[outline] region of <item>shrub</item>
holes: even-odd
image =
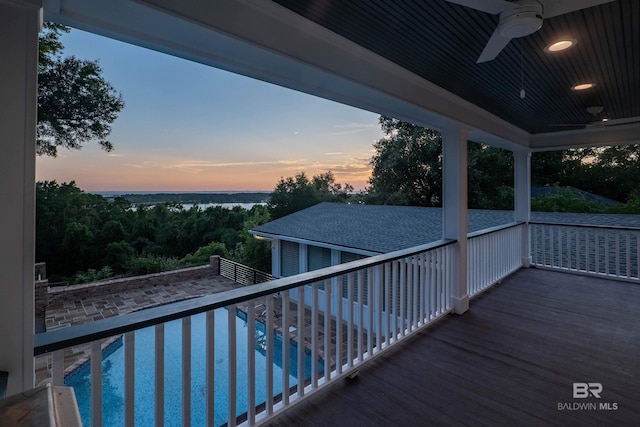
[[[589,201],[582,196],[568,189],[559,189],[559,190],[544,196],[533,198],[531,202],[531,211],[554,212],[587,213],[603,213],[606,207],[602,204],[594,201]]]
[[[112,268],[109,266],[103,266],[100,270],[90,269],[76,273],[72,280],[72,284],[76,284],[89,283],[109,278],[114,275]]]
[[[216,242],[212,242],[207,245],[203,246],[196,250],[193,254],[189,254],[184,257],[179,263],[183,266],[191,266],[204,265],[209,263],[210,256],[217,255],[226,258],[230,257],[228,251],[226,247],[223,243]]]
[[[174,270],[180,268],[180,263],[177,259],[173,258],[150,255],[140,256],[133,259],[130,263],[127,269],[127,273],[134,276],[157,273],[164,271]]]

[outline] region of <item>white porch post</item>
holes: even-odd
[[[299,247],[299,273],[303,273],[308,272],[308,256],[307,245],[300,242]]]
[[[273,239],[271,242],[271,252],[272,268],[271,270],[272,276],[279,278],[281,277],[281,241],[278,239]]]
[[[37,105],[37,64],[41,1],[35,0],[0,0],[0,148],[2,152],[0,156],[0,233],[1,239],[0,254],[0,370],[9,372],[8,395],[34,387],[33,341],[34,321],[35,196],[35,141]]]
[[[455,313],[461,314],[467,311],[469,307],[469,299],[467,287],[467,230],[468,226],[467,211],[467,139],[468,133],[465,128],[459,126],[454,128],[447,129],[442,131],[443,156],[443,237],[457,240],[452,261],[451,296],[451,303]]]
[[[522,237],[522,266],[529,267],[532,261],[530,245],[529,228],[531,200],[531,155],[530,151],[514,151],[514,183],[515,215],[515,220],[519,222],[524,222]]]

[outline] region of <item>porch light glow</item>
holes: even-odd
[[[574,90],[579,91],[589,89],[594,87],[595,85],[595,83],[584,83],[573,86],[571,89]]]
[[[577,43],[577,40],[573,39],[564,39],[566,40],[561,40],[548,45],[544,48],[544,51],[548,53],[552,53],[562,51],[567,49],[573,46]]]

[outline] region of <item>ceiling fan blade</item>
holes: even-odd
[[[487,43],[476,63],[480,63],[490,61],[496,58],[496,57],[504,48],[508,44],[511,39],[510,38],[506,38],[500,35],[497,29],[496,29]]]
[[[595,6],[610,2],[615,0],[543,0],[542,2],[544,7],[543,18],[545,19],[560,15]]]
[[[627,117],[629,118],[612,119],[605,122],[604,121],[605,126],[617,126],[621,125],[630,124],[640,123],[640,117]]]
[[[445,1],[481,11],[492,14],[498,14],[508,9],[513,7],[513,3],[503,0],[445,0]]]

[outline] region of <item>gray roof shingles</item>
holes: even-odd
[[[385,253],[415,246],[439,240],[442,234],[442,208],[434,208],[403,206],[345,204],[324,202],[259,226],[252,230],[257,234],[266,234],[279,236],[284,240],[297,239],[380,253]],[[640,227],[640,215],[615,215],[531,212],[531,220],[539,222],[593,225],[610,225],[626,227]],[[469,210],[469,232],[476,231],[514,221],[514,213],[510,211],[488,210]]]

